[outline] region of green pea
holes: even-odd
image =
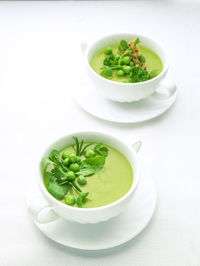
[[[107,47],[104,52],[107,56],[108,55],[112,54],[112,48],[111,47]]]
[[[120,56],[117,54],[116,56],[115,54],[115,59],[118,60],[119,60]]]
[[[69,158],[65,158],[63,162],[64,165],[67,166],[69,165],[70,161],[70,159]]]
[[[125,66],[124,65],[123,70],[126,74],[129,74],[131,71],[131,67],[129,66]]]
[[[94,157],[95,153],[92,149],[88,149],[87,151],[86,149],[85,156],[85,157],[90,158],[90,157]]]
[[[73,171],[68,171],[67,174],[69,182],[70,181],[74,181],[75,179],[75,175]]]
[[[69,159],[71,163],[75,163],[77,160],[77,156],[74,154],[70,154],[69,157]]]
[[[133,67],[134,65],[135,64],[131,61],[129,64],[129,66]]]
[[[63,160],[67,158],[71,153],[72,152],[66,151],[68,152],[63,152],[62,154],[62,158]]]
[[[111,77],[112,75],[112,69],[108,67],[106,67],[103,71],[103,75],[107,77]]]
[[[122,59],[122,63],[126,65],[128,65],[130,62],[130,57],[128,56],[124,56]]]
[[[74,196],[71,194],[70,194],[66,196],[65,199],[65,203],[68,205],[74,205],[76,201]]]
[[[120,77],[124,76],[124,71],[122,70],[118,70],[116,74],[117,74],[118,77]]]
[[[80,168],[79,164],[75,163],[74,163],[70,165],[69,169],[74,172],[76,172],[81,169]]]
[[[80,175],[77,179],[77,180],[80,185],[84,185],[88,182],[87,181],[83,175]]]
[[[81,161],[81,157],[79,156],[77,156],[77,162],[80,162]]]

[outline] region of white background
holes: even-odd
[[[79,2],[0,2],[0,170],[0,266],[69,266],[119,266],[123,265],[148,266],[200,266],[200,120],[200,52],[200,4],[193,2],[130,2],[83,1]],[[72,130],[87,129],[104,130],[124,137],[132,133],[139,135],[143,142],[141,157],[148,172],[155,180],[158,193],[158,204],[156,212],[150,224],[137,238],[118,248],[100,252],[85,252],[63,247],[46,238],[33,224],[28,216],[25,204],[25,188],[28,178],[33,175],[35,158],[48,143]],[[124,126],[101,121],[96,119],[82,111],[71,97],[70,90],[83,83],[79,75],[79,66],[82,61],[78,46],[81,40],[89,41],[101,34],[130,31],[145,33],[163,42],[168,51],[170,59],[170,76],[176,81],[179,91],[177,102],[169,112],[157,119],[141,124]]]

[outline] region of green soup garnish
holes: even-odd
[[[79,142],[77,138],[75,138],[75,145],[68,146],[60,151],[54,150],[51,152],[48,159],[46,158],[47,163],[43,175],[45,185],[50,194],[58,200],[65,204],[75,207],[93,208],[107,205],[116,201],[125,195],[131,188],[133,180],[133,173],[132,168],[129,162],[123,154],[111,146],[99,143],[84,143],[83,141]],[[72,162],[64,163],[68,157]]]
[[[161,73],[163,69],[162,61],[156,53],[150,49],[140,44],[139,38],[138,38],[127,43],[124,39],[119,44],[103,48],[96,52],[91,59],[90,65],[94,71],[105,78],[118,82],[133,83],[141,82],[149,80],[153,78]]]

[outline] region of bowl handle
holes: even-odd
[[[141,140],[138,140],[140,139],[135,136],[131,135],[127,137],[125,141],[133,148],[136,153],[138,153],[141,148],[142,144]]]
[[[167,100],[171,98],[177,91],[177,87],[175,83],[171,80],[166,79],[162,81],[161,81],[159,85],[159,87],[164,89],[168,92],[166,93],[165,93],[157,91],[154,93],[154,97],[155,97],[160,100]]]
[[[87,48],[88,44],[86,42],[82,42],[80,46],[81,48],[82,53],[85,54],[85,52]]]
[[[30,202],[28,202],[28,209],[34,221],[38,223],[44,223],[42,224],[48,223],[55,220],[59,218],[59,217],[52,209],[52,208],[47,200],[42,196],[38,198],[38,196],[38,195],[34,195],[37,197],[33,197],[34,200]]]

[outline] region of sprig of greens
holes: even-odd
[[[146,81],[153,78],[157,75],[156,69],[149,73],[145,64],[146,60],[143,54],[140,52],[138,44],[139,44],[141,39],[137,38],[134,40],[129,42],[128,44],[126,40],[121,40],[118,49],[118,54],[113,54],[112,47],[107,47],[105,51],[106,56],[103,62],[103,66],[100,69],[102,70],[101,75],[106,78],[111,79],[115,70],[118,77],[127,77],[124,82],[129,83],[133,83]],[[108,48],[109,48],[109,53],[107,52]]]
[[[72,136],[75,144],[75,149],[76,155],[68,151],[62,153],[55,149],[51,151],[48,158],[43,158],[42,163],[42,168],[48,173],[49,179],[47,186],[47,189],[52,196],[59,200],[64,200],[66,204],[71,205],[77,203],[78,207],[82,207],[83,204],[89,192],[87,192],[80,194],[82,191],[78,185],[84,186],[88,181],[84,177],[90,176],[100,171],[104,167],[105,163],[105,159],[108,154],[108,148],[101,143],[97,144],[93,148],[87,149],[94,143],[88,143],[84,145],[84,141],[82,139],[79,143],[78,137]],[[68,193],[73,190],[80,195],[76,199],[74,195]]]
[[[92,143],[86,144],[83,148],[83,140],[81,140],[80,144],[79,141],[77,137],[73,136],[74,141],[75,143],[76,151],[76,155],[79,156],[83,155],[84,151],[90,146],[92,145]]]

